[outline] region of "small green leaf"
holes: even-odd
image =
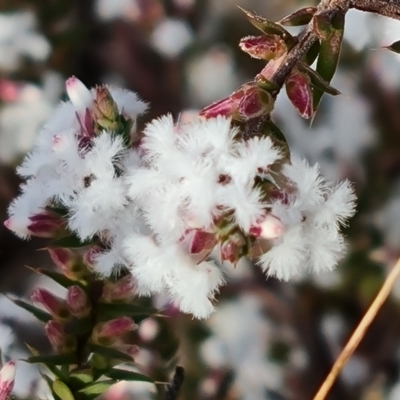
[[[69,365],[76,364],[77,360],[76,361],[76,356],[73,354],[65,354],[59,355],[55,354],[57,355],[34,356],[30,357],[24,361],[33,364],[40,363],[45,364],[50,366],[63,365]]]
[[[53,393],[57,395],[59,399],[64,400],[75,400],[73,395],[71,391],[65,383],[59,380],[55,380],[52,385],[52,389]]]
[[[317,7],[306,7],[288,15],[280,20],[279,22],[281,25],[290,26],[300,26],[308,24],[317,10]]]
[[[112,359],[117,359],[123,361],[133,361],[133,358],[127,354],[113,348],[103,346],[94,344],[90,344],[89,349],[94,353],[104,356],[105,358]]]
[[[340,55],[344,30],[344,22],[345,16],[343,12],[337,12],[332,19],[332,33],[327,40],[322,40],[321,43],[320,51],[317,63],[316,72],[329,84],[336,71]],[[314,86],[313,95],[313,99],[314,117],[324,93],[324,91]]]
[[[318,38],[322,40],[326,40],[329,39],[332,34],[334,30],[333,26],[332,25],[331,18],[326,14],[319,14],[314,16],[313,21],[313,28],[314,32],[318,37]]]
[[[279,86],[273,82],[265,78],[260,74],[258,75],[257,75],[255,80],[260,87],[265,90],[269,92],[273,92],[279,90]]]
[[[303,62],[309,65],[313,64],[314,62],[317,58],[319,54],[320,48],[320,42],[318,39],[311,47],[305,55],[302,60],[303,60]]]
[[[52,241],[49,246],[51,248],[63,247],[66,248],[80,248],[89,246],[97,244],[97,240],[95,239],[83,241],[77,236],[73,234],[70,235],[53,241]]]
[[[32,269],[36,272],[49,278],[53,280],[65,288],[68,288],[75,285],[80,285],[78,281],[75,281],[68,278],[63,274],[58,272],[42,268],[38,268],[36,269]]]
[[[82,393],[88,395],[93,395],[97,396],[105,393],[115,382],[114,380],[110,379],[111,380],[106,380],[98,382],[93,382],[81,389],[80,389],[78,393]]]
[[[27,311],[34,315],[37,319],[41,321],[46,323],[52,319],[52,316],[46,312],[24,301],[17,299],[15,299],[8,297],[13,303]]]
[[[394,52],[400,54],[400,40],[398,41],[397,41],[388,46],[382,47],[384,48]]]
[[[137,322],[142,319],[140,317],[158,316],[162,316],[157,309],[149,307],[138,306],[138,305],[127,303],[116,304],[102,303],[98,303],[98,310],[100,315],[105,318],[111,317],[112,318],[123,316],[127,316],[133,318]]]
[[[287,30],[280,25],[258,15],[254,13],[248,11],[238,6],[239,9],[244,12],[250,23],[262,32],[266,34],[272,34],[281,36],[285,41],[287,45],[292,46],[297,43],[297,39],[292,36]]]
[[[90,383],[93,382],[93,377],[90,369],[85,369],[87,370],[78,370],[70,373],[69,380],[70,385],[73,389],[78,390]]]
[[[109,371],[105,374],[106,376],[118,381],[138,381],[154,383],[154,380],[142,374],[136,372],[114,368]]]
[[[45,209],[50,212],[52,212],[62,217],[67,217],[68,215],[68,210],[65,208],[61,206],[46,206]]]
[[[329,85],[329,83],[322,78],[318,73],[306,64],[301,62],[300,61],[297,65],[298,68],[309,76],[313,85],[320,90],[321,90],[331,95],[336,96],[341,94],[341,92]]]

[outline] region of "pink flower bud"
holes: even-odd
[[[69,310],[72,315],[78,318],[82,318],[87,316],[90,312],[91,308],[89,300],[87,295],[81,287],[75,285],[68,288],[66,302],[67,306]]]
[[[87,276],[88,272],[83,264],[81,256],[66,248],[49,248],[48,251],[51,258],[57,267],[61,270],[63,274],[69,278],[74,279],[80,279]]]
[[[32,301],[41,305],[57,320],[64,320],[68,318],[70,314],[66,306],[66,301],[55,295],[45,289],[38,288],[33,291],[31,297]]]
[[[266,239],[275,239],[283,235],[284,231],[285,231],[284,226],[280,220],[268,213],[262,220],[250,227],[249,232],[250,235],[258,238],[259,237]]]
[[[96,260],[96,256],[102,253],[103,250],[100,247],[96,246],[92,246],[84,253],[83,258],[83,262],[88,268],[93,269],[94,265],[95,267]]]
[[[188,229],[185,233],[180,240],[180,244],[187,253],[193,256],[194,261],[198,263],[205,259],[210,253],[214,248],[217,243],[216,235],[213,233],[207,232],[201,229]]]
[[[227,240],[223,241],[221,245],[220,256],[222,261],[228,261],[234,264],[236,264],[242,257],[246,255],[247,244],[246,240],[243,235],[239,232],[235,232],[228,237]]]
[[[285,43],[280,36],[276,35],[263,35],[261,36],[249,36],[242,38],[239,44],[241,50],[247,53],[252,57],[259,59],[270,60],[275,59],[283,55],[287,50]]]
[[[76,347],[76,342],[75,338],[71,335],[66,334],[63,327],[59,322],[51,320],[45,324],[45,331],[51,345],[56,352],[60,354],[67,353],[74,351]]]
[[[309,119],[313,114],[313,102],[311,86],[311,81],[309,76],[297,70],[293,70],[291,74],[288,77],[285,82],[286,86],[286,91],[289,98],[293,105],[303,118]]]
[[[67,79],[66,83],[66,87],[67,93],[78,115],[84,115],[86,109],[90,108],[93,102],[93,98],[91,93],[89,89],[78,79],[74,76],[70,77],[72,78]]]
[[[229,117],[233,115],[237,112],[238,101],[230,98],[232,97],[228,97],[213,103],[200,111],[199,115],[208,118],[214,118],[218,116],[222,116]]]
[[[27,218],[27,219],[16,216],[11,217],[4,222],[4,226],[19,236],[25,238],[32,235],[34,236],[46,238],[52,238],[64,232],[64,220],[58,215],[51,212],[44,211]]]
[[[109,280],[105,281],[102,293],[101,300],[110,303],[116,301],[120,301],[129,302],[134,296],[134,283],[131,276],[128,275],[120,279],[115,282]]]
[[[274,100],[271,94],[267,91],[262,89],[256,84],[246,84],[243,96],[240,101],[238,107],[238,111],[240,115],[243,119],[248,119],[258,117],[262,115],[267,115],[273,110],[274,106]]]
[[[0,374],[0,400],[8,400],[9,397],[12,391],[14,384],[16,370],[14,361],[7,361],[1,369]]]
[[[137,327],[131,319],[127,317],[121,317],[105,322],[98,323],[94,328],[92,333],[92,337],[93,341],[101,344],[106,343],[110,344],[114,342],[122,335],[136,328]]]

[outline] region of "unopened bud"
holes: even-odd
[[[130,274],[120,279],[115,282],[108,280],[104,282],[101,300],[108,303],[124,301],[125,302],[129,302],[134,296],[134,283]]]
[[[102,253],[103,251],[100,247],[96,246],[91,246],[83,255],[83,262],[89,269],[93,269],[96,263],[96,256]]]
[[[7,361],[1,369],[0,374],[0,400],[8,400],[9,397],[12,391],[14,384],[16,370],[14,361]]]
[[[303,118],[309,119],[313,114],[313,100],[311,86],[311,79],[307,74],[303,73],[298,70],[293,70],[286,80],[285,82],[287,95],[293,105]]]
[[[274,107],[274,100],[271,94],[267,91],[262,89],[256,84],[246,84],[245,87],[242,99],[241,99],[238,107],[238,111],[240,115],[243,119],[248,119],[270,114]]]
[[[185,233],[180,240],[180,245],[185,249],[187,253],[193,256],[195,262],[200,262],[206,258],[211,252],[214,248],[217,243],[217,239],[215,233],[207,232],[201,229],[188,229]]]
[[[66,248],[49,248],[48,251],[52,260],[55,264],[63,273],[67,277],[71,279],[82,279],[88,276],[89,273],[86,267],[83,263],[82,257],[71,250]]]
[[[214,118],[218,116],[223,116],[228,117],[232,116],[236,113],[239,102],[229,97],[223,99],[213,103],[200,111],[199,115],[208,118]]]
[[[32,235],[35,236],[45,238],[52,238],[59,235],[65,231],[64,222],[60,215],[50,212],[45,211],[26,218],[20,218],[14,215],[4,222],[5,227],[12,231],[19,236],[24,238]]]
[[[45,331],[51,345],[55,351],[59,354],[70,353],[76,349],[76,340],[73,336],[66,333],[63,327],[59,322],[51,320],[45,324]]]
[[[280,220],[268,213],[263,219],[250,227],[249,232],[250,235],[258,238],[260,237],[266,239],[275,239],[283,235],[284,231],[285,231],[284,226]]]
[[[68,318],[70,314],[66,305],[66,301],[57,296],[54,295],[50,292],[45,289],[39,289],[34,290],[31,296],[32,301],[41,305],[57,320],[64,320]]]
[[[246,255],[247,247],[247,242],[243,235],[239,232],[235,232],[228,237],[221,245],[220,256],[222,261],[228,261],[236,265],[241,258]]]
[[[80,115],[84,115],[86,109],[91,108],[93,102],[93,98],[91,93],[89,89],[78,79],[74,76],[70,77],[72,78],[67,79],[66,84],[66,88],[68,96],[76,111]]]
[[[72,315],[78,318],[82,318],[88,316],[90,312],[91,308],[90,302],[86,293],[81,287],[75,285],[68,288],[66,302],[67,306],[69,310]]]
[[[94,328],[92,334],[92,340],[97,343],[105,345],[109,345],[113,343],[122,335],[136,328],[137,327],[131,319],[127,317],[120,317],[115,319],[104,322],[98,323]]]
[[[108,89],[104,86],[100,86],[95,89],[95,97],[93,102],[92,115],[95,123],[102,129],[110,130],[114,130],[117,128],[118,124],[119,111],[116,103],[112,97]]]
[[[287,47],[285,43],[280,36],[276,35],[263,35],[261,36],[249,36],[242,38],[239,44],[241,50],[245,52],[254,58],[268,60],[272,60],[278,58],[287,52]]]

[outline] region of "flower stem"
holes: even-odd
[[[368,328],[374,319],[379,310],[389,295],[397,279],[400,275],[400,258],[386,278],[375,299],[367,311],[340,354],[336,360],[329,374],[319,389],[313,400],[324,400],[339,374],[350,357],[353,353],[364,336]]]

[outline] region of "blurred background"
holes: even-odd
[[[218,296],[218,310],[208,321],[198,321],[178,312],[162,298],[154,298],[154,304],[165,310],[169,318],[145,320],[136,335],[141,349],[137,362],[142,371],[162,382],[169,380],[176,364],[184,367],[187,375],[179,398],[189,400],[309,400],[316,391],[345,342],[378,290],[388,270],[400,254],[400,56],[379,48],[400,39],[400,22],[353,11],[347,13],[345,39],[339,69],[332,84],[344,94],[335,98],[325,97],[313,126],[296,115],[282,91],[272,116],[287,136],[293,152],[319,163],[324,174],[334,181],[345,178],[353,181],[359,198],[358,211],[347,231],[348,255],[336,271],[318,276],[305,275],[287,284],[264,276],[247,261],[226,269],[228,284]],[[41,126],[61,100],[65,99],[64,80],[74,74],[89,87],[102,83],[110,83],[134,90],[151,105],[150,111],[140,122],[140,127],[156,116],[169,112],[179,119],[229,94],[240,84],[249,80],[262,69],[264,64],[239,51],[238,42],[242,36],[258,34],[235,5],[255,11],[275,21],[303,6],[314,5],[313,1],[285,0],[0,0],[0,219],[5,220],[7,205],[17,193],[19,182],[14,169],[32,145]],[[331,391],[330,400],[400,400],[400,281]],[[0,225],[0,292],[28,298],[34,287],[51,285],[25,267],[53,267],[46,252],[38,250],[46,246],[46,241],[36,239],[24,243]],[[42,349],[48,348],[42,328],[26,313],[18,309],[4,296],[0,296],[0,351],[3,359],[27,357],[25,342]],[[14,393],[21,399],[47,398],[48,394],[37,369],[20,361]],[[121,383],[109,391],[107,398],[140,400],[163,399],[161,386]],[[55,291],[62,294],[61,288],[51,287]]]

